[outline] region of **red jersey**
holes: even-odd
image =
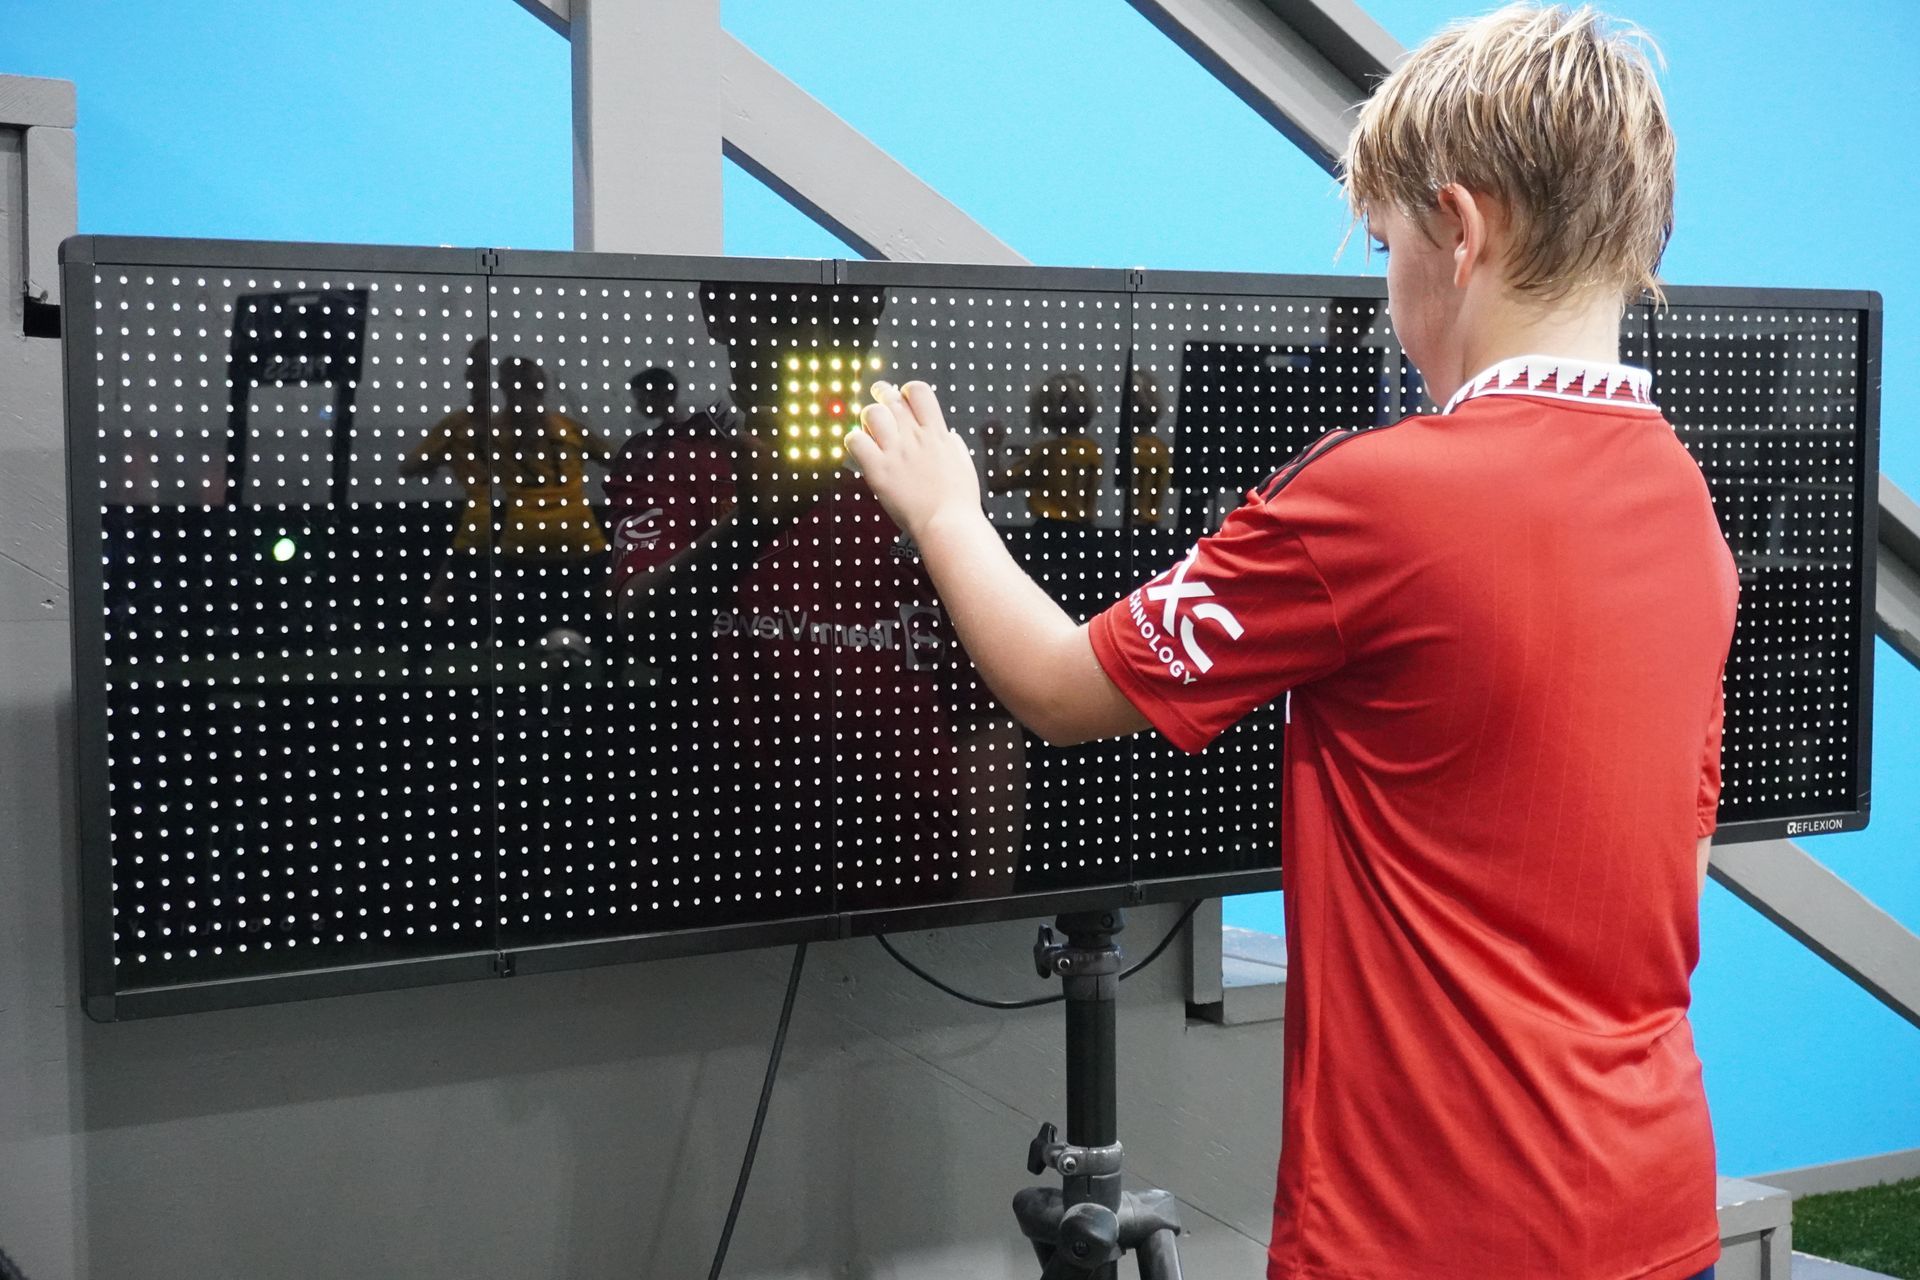
[[[1092,619],[1090,639],[1104,670],[1161,733],[1192,754],[1249,711],[1289,691],[1282,828],[1286,953],[1282,1142],[1268,1276],[1272,1279],[1664,1280],[1693,1275],[1719,1257],[1713,1136],[1687,1014],[1698,945],[1695,837],[1712,832],[1719,791],[1721,684],[1738,594],[1737,574],[1698,467],[1647,395],[1647,373],[1626,367],[1524,356],[1476,376],[1442,413],[1323,437],[1258,488],[1183,560]]]
[[[609,588],[617,592],[630,578],[670,561],[735,508],[738,484],[736,455],[740,446],[717,429],[696,433],[664,424],[653,430],[667,435],[661,442],[644,435],[631,439],[609,466],[603,488],[608,499],[614,556]]]

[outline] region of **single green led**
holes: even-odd
[[[287,537],[282,537],[273,544],[271,554],[276,562],[285,563],[293,559],[297,550],[296,545],[292,539]]]

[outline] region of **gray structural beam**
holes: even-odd
[[[1403,47],[1352,0],[1129,0],[1135,9],[1330,174],[1336,171],[1359,105],[1404,53]]]
[[[1920,666],[1920,507],[1883,473],[1879,482],[1879,494],[1876,614],[1878,635],[1910,662]]]
[[[86,1112],[74,936],[73,785],[67,765],[72,705],[61,342],[26,335],[27,301],[57,301],[58,280],[48,252],[75,230],[74,155],[75,88],[71,82],[0,75],[0,832],[0,1087],[0,1243],[26,1276],[66,1278],[86,1274],[83,1237],[87,1137],[75,1127]]]
[[[72,232],[76,209],[74,129],[76,118],[76,95],[72,82],[23,76],[0,76],[0,128],[17,133],[22,159],[23,260],[20,265],[23,294],[36,301],[59,303],[57,251],[60,240]]]
[[[1728,889],[1915,1026],[1920,1028],[1920,939],[1799,846],[1786,840],[1714,847],[1709,872]],[[1884,473],[1879,477],[1875,615],[1878,635],[1910,663],[1920,665],[1920,507]]]
[[[719,98],[714,89],[721,39],[719,0],[570,0],[569,13],[571,34],[574,179],[574,245],[580,251],[706,255],[722,254],[722,167]]]
[[[19,129],[46,126],[72,129],[75,125],[77,113],[75,88],[71,81],[12,75],[0,75],[0,126]]]
[[[723,33],[723,127],[725,154],[854,251],[869,259],[1025,265],[1025,259],[731,35]]]
[[[1794,842],[1777,840],[1714,846],[1708,872],[1723,886],[1916,1027],[1920,1027],[1920,939]]]
[[[712,52],[700,66],[718,69],[718,75],[684,73],[681,91],[700,100],[699,145],[706,148],[696,185],[705,192],[710,159],[715,200],[721,155],[733,160],[854,251],[869,259],[1022,264],[1028,261],[717,24]],[[617,93],[582,89],[582,66],[591,79],[595,66],[621,66],[616,48],[650,39],[647,10],[661,6],[661,0],[518,0],[522,7],[575,45],[576,249],[659,252],[720,252],[718,206],[711,216],[711,249],[676,248],[669,229],[651,221],[662,191],[680,192],[670,179],[656,175],[638,195],[618,195],[629,176],[646,176],[616,149],[622,136],[638,129],[633,111],[671,110],[671,104],[644,102],[623,106]],[[598,6],[589,20],[591,49],[582,52],[581,21],[589,3]],[[694,240],[705,234],[700,224],[682,230]],[[660,150],[643,141],[634,151]],[[596,129],[596,118],[614,122]],[[707,107],[716,113],[709,128]]]
[[[0,409],[0,622],[64,619],[68,616],[68,568],[64,537],[48,539],[46,530],[64,530],[64,495],[57,480],[63,473],[45,462],[62,457],[57,340],[29,336],[29,304],[59,304],[58,245],[75,230],[77,213],[75,170],[75,88],[68,81],[0,75],[0,235],[8,259],[0,276],[8,296],[0,300],[0,367],[15,380]]]

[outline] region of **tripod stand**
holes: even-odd
[[[1181,1280],[1175,1237],[1180,1230],[1174,1196],[1164,1191],[1122,1192],[1122,1148],[1117,1138],[1115,1005],[1121,957],[1113,936],[1124,927],[1124,913],[1117,910],[1062,914],[1055,920],[1065,942],[1057,942],[1052,928],[1042,925],[1033,955],[1040,975],[1062,977],[1066,1003],[1067,1142],[1058,1142],[1054,1125],[1044,1123],[1029,1148],[1028,1169],[1036,1176],[1051,1168],[1062,1174],[1063,1187],[1032,1186],[1017,1193],[1012,1206],[1022,1231],[1032,1244],[1043,1269],[1040,1280],[1117,1280],[1119,1258],[1134,1250],[1141,1280]]]

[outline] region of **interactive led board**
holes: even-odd
[[[1191,758],[1150,733],[1060,750],[1021,729],[979,683],[916,555],[839,451],[873,378],[930,380],[979,463],[988,510],[1018,560],[1081,620],[1175,562],[1281,463],[1328,430],[1383,424],[1432,407],[1390,334],[1379,279],[79,238],[63,246],[86,996],[93,1017],[123,1017],[1276,887],[1282,706],[1266,707]],[[1875,294],[1694,290],[1628,314],[1623,357],[1653,368],[1655,395],[1702,466],[1741,570],[1743,607],[1728,673],[1721,839],[1854,827],[1865,822],[1879,309]]]

